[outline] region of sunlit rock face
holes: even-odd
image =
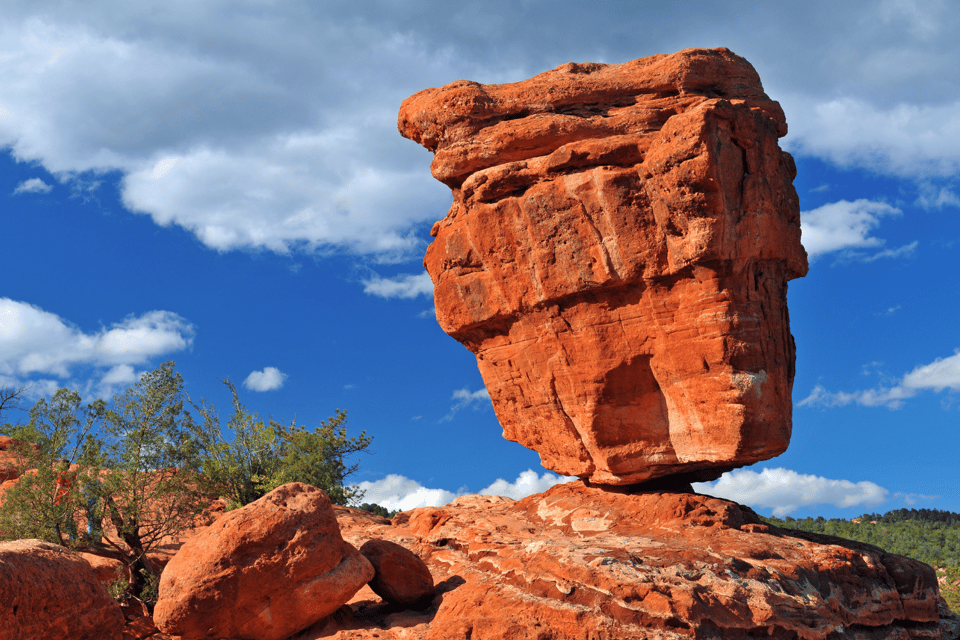
[[[424,263],[434,282],[437,319],[445,331],[474,352],[505,437],[538,451],[546,468],[601,484],[631,484],[674,474],[697,480],[714,479],[727,470],[773,457],[786,450],[791,432],[791,398],[795,357],[786,304],[787,281],[807,273],[807,256],[801,245],[795,162],[777,144],[788,128],[781,107],[765,95],[758,74],[747,61],[725,49],[693,49],[614,65],[569,63],[520,83],[487,86],[465,80],[418,93],[404,101],[399,114],[399,132],[434,152],[433,175],[452,189],[454,202],[446,217],[434,226]]]

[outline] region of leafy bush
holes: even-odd
[[[200,449],[204,475],[210,483],[210,489],[225,497],[229,508],[235,508],[252,502],[280,485],[292,482],[303,482],[324,490],[334,504],[345,506],[358,503],[363,496],[363,491],[346,485],[346,478],[358,469],[359,463],[348,465],[344,458],[356,453],[367,452],[373,439],[364,432],[355,438],[348,437],[346,426],[347,412],[337,409],[334,416],[322,421],[321,426],[311,431],[292,422],[288,426],[273,420],[266,422],[255,413],[249,412],[239,399],[235,386],[228,379],[223,383],[231,390],[233,413],[226,427],[235,434],[232,442],[224,436],[216,410],[203,402],[194,406],[203,420],[192,427]]]
[[[376,515],[391,519],[399,512],[397,511],[391,511],[378,504],[368,503],[364,503],[359,506],[360,509]]]
[[[107,403],[100,399],[83,407],[79,393],[61,388],[49,400],[41,399],[30,411],[29,423],[0,426],[0,433],[17,439],[10,448],[20,478],[0,504],[0,539],[38,538],[66,546],[107,544],[120,552],[131,577],[128,585],[119,581],[112,587],[119,595],[122,590],[152,606],[156,599],[158,577],[147,561],[147,553],[163,541],[193,526],[214,497],[224,496],[233,508],[251,502],[281,484],[300,480],[325,490],[336,505],[358,502],[363,493],[343,483],[359,466],[345,463],[345,456],[366,451],[372,440],[365,432],[354,438],[347,437],[346,413],[339,410],[312,432],[295,424],[266,423],[242,405],[232,384],[226,381],[233,395],[233,415],[228,425],[236,437],[229,441],[223,437],[215,408],[205,405],[197,407],[204,420],[198,424],[184,408],[184,383],[173,362],[166,362]],[[117,535],[102,537],[102,522],[111,524]],[[7,407],[16,397],[6,393]]]

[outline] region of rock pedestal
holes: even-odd
[[[547,469],[605,484],[630,484],[679,473],[692,480],[709,480],[727,470],[780,455],[789,444],[795,353],[786,306],[787,281],[806,274],[793,160],[776,142],[787,130],[783,111],[763,91],[758,75],[748,62],[725,49],[695,49],[614,65],[570,63],[522,82],[495,86],[463,81],[420,92],[402,103],[398,124],[401,134],[436,152],[431,172],[454,191],[448,215],[434,226],[424,263],[434,282],[437,318],[444,330],[474,352],[505,436],[537,451]]]
[[[390,526],[357,516],[339,519],[344,538],[355,544],[370,538],[393,541],[411,550],[426,562],[436,583],[436,595],[429,609],[401,614],[371,593],[360,592],[337,622],[296,640],[534,640],[581,640],[585,638],[616,640],[745,640],[755,638],[806,640],[953,640],[958,635],[958,618],[940,606],[935,573],[930,566],[870,546],[829,536],[778,529],[765,524],[752,510],[729,501],[690,493],[659,492],[627,493],[615,488],[590,487],[577,480],[518,501],[494,496],[464,496],[445,506],[421,508],[397,515]]]

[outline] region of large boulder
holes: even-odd
[[[796,171],[792,158],[777,145],[788,128],[781,107],[764,93],[759,77],[749,62],[725,49],[692,49],[616,65],[570,63],[522,82],[495,86],[463,81],[417,93],[402,103],[398,124],[401,134],[435,152],[432,174],[453,189],[453,203],[447,217],[434,225],[424,264],[433,281],[437,318],[444,330],[473,351],[505,436],[539,452],[543,465],[557,472],[605,484],[632,484],[671,474],[701,481],[784,452],[790,440],[795,351],[786,306],[787,281],[807,273],[807,258],[800,241],[799,199],[792,184]]]
[[[120,640],[125,622],[119,604],[111,599],[84,559],[60,546],[38,540],[18,540],[9,542],[0,542],[0,640],[66,639],[75,640]]]
[[[328,496],[321,490],[303,483],[291,483],[278,488],[253,503],[224,515],[186,542],[164,569],[154,619],[160,631],[187,640],[206,638],[233,638],[245,640],[282,640],[326,617],[342,605],[374,576],[374,568],[356,549],[342,539]]]
[[[779,638],[799,640],[953,640],[957,617],[938,607],[938,586],[933,568],[869,545],[828,536],[778,529],[765,524],[752,510],[729,501],[697,494],[655,491],[633,494],[615,488],[591,487],[577,480],[518,501],[492,496],[464,496],[443,507],[425,507],[398,515],[390,526],[358,517],[340,519],[344,537],[352,542],[373,538],[392,541],[414,552],[425,561],[437,583],[433,606],[423,611],[403,611],[361,592],[349,607],[296,640],[519,640],[646,639],[650,640]]]
[[[428,567],[415,553],[396,543],[386,540],[373,539],[366,542],[359,548],[359,552],[369,560],[375,569],[375,575],[369,584],[370,588],[385,601],[407,607],[422,607],[429,603],[434,594],[434,582]]]

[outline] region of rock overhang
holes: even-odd
[[[448,215],[434,226],[424,263],[433,280],[438,321],[445,330],[474,352],[506,437],[538,451],[545,467],[597,483],[628,484],[681,473],[700,480],[783,453],[789,442],[795,351],[786,308],[786,282],[806,274],[807,258],[800,241],[799,201],[792,183],[797,168],[776,141],[787,132],[783,109],[766,95],[750,63],[726,49],[696,49],[614,65],[568,64],[517,84],[487,85],[464,81],[418,93],[403,103],[398,123],[401,133],[434,151],[433,175],[452,188],[454,200]]]

